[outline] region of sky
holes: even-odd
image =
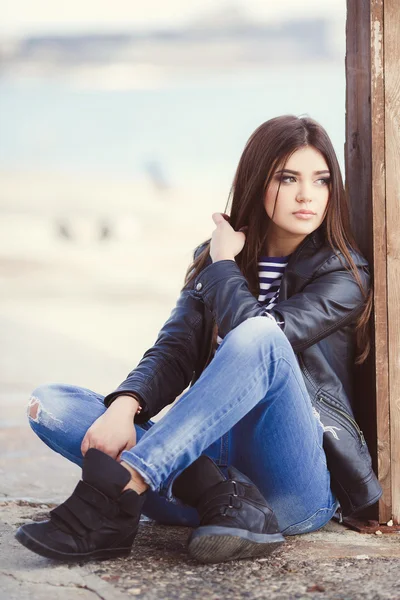
[[[91,32],[127,30],[127,28],[148,29],[160,26],[178,26],[200,16],[209,14],[227,8],[237,7],[251,17],[268,21],[280,20],[289,17],[325,16],[340,19],[344,19],[346,0],[275,0],[144,0],[62,0],[0,0],[1,12],[0,35],[22,35],[38,33]]]

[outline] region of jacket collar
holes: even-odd
[[[298,259],[305,249],[310,248],[316,250],[323,246],[325,242],[325,235],[323,225],[322,225],[310,234],[303,240],[292,254],[287,265],[286,269],[290,268]]]
[[[299,279],[297,272],[297,268],[304,269],[305,263],[300,266],[299,263],[304,256],[307,266],[309,263],[308,258],[312,255],[314,259],[316,258],[315,254],[325,243],[325,236],[323,228],[323,224],[321,226],[306,237],[291,255],[282,277],[279,291],[278,302],[280,302],[291,296],[295,291],[297,287]],[[302,280],[304,277],[305,273],[302,273]]]

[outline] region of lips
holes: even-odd
[[[306,212],[297,212],[295,213],[292,214],[298,219],[303,220],[308,220],[312,219],[315,215],[314,213]]]
[[[297,211],[294,213],[292,214],[303,214],[313,215],[317,214],[311,211],[307,211],[301,210],[302,211]]]

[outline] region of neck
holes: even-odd
[[[264,255],[272,257],[284,257],[293,253],[306,237],[304,234],[296,235],[281,230],[279,231],[271,231],[268,235],[264,248]]]
[[[274,257],[285,257],[293,253],[305,238],[304,239],[304,235],[299,241],[289,244],[275,243],[271,241],[267,241],[265,248],[265,253],[264,251],[265,256]]]

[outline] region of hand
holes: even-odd
[[[246,238],[245,233],[241,230],[236,232],[228,222],[229,217],[220,213],[213,213],[212,218],[217,227],[213,232],[210,245],[210,255],[213,262],[220,260],[234,260],[234,257],[241,252],[244,246]]]
[[[134,398],[126,396],[117,397],[104,414],[97,419],[86,432],[81,445],[81,452],[84,457],[89,448],[96,448],[109,455],[120,462],[122,451],[127,450],[136,445],[136,433],[133,421],[137,409],[138,403]]]

